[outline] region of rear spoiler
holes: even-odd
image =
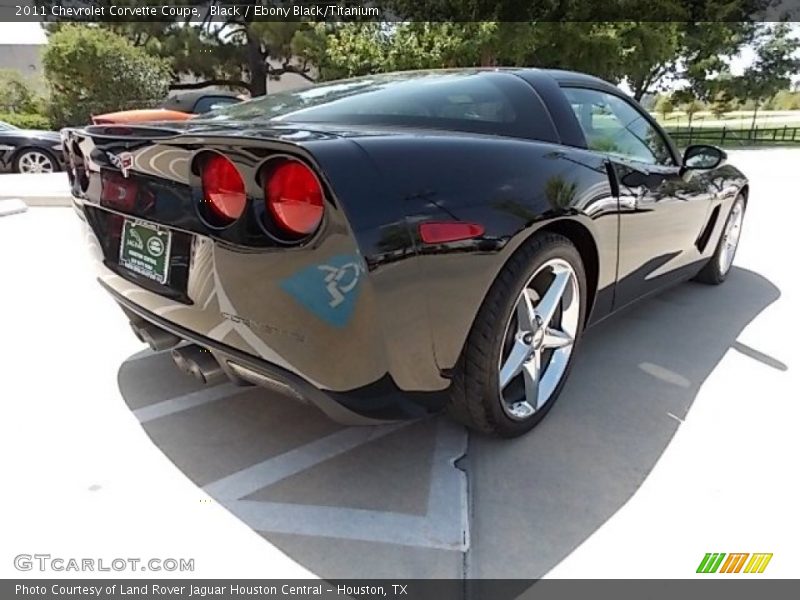
[[[143,125],[100,124],[87,126],[82,129],[72,129],[77,133],[82,133],[91,137],[142,139],[148,140],[172,137],[185,133],[184,129],[161,124]]]

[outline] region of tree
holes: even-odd
[[[50,102],[51,118],[56,126],[84,124],[90,120],[91,115],[116,110],[145,106],[162,99],[167,93],[171,75],[167,62],[149,54],[126,39],[106,29],[87,25],[67,24],[51,35],[43,57],[44,72],[50,88]]]
[[[676,71],[675,57],[679,55],[684,23],[677,22],[654,22],[650,23],[622,22],[614,24],[620,48],[619,59],[619,79],[627,82],[635,99],[641,100],[646,93],[658,88],[661,83]]]
[[[509,22],[491,21],[456,23],[411,20],[404,23],[353,23],[317,26],[315,30],[321,42],[310,61],[320,66],[321,79],[398,69],[468,66],[518,66],[560,68],[585,72],[615,82],[626,81],[637,101],[660,87],[671,78],[687,80],[695,96],[707,101],[715,94],[706,84],[727,68],[727,59],[736,54],[752,38],[756,25],[746,22],[709,22],[701,26],[679,20],[686,12],[683,1],[667,0],[658,10],[662,20],[658,22],[543,21],[529,22]],[[437,16],[449,0],[431,3],[415,3],[413,7],[403,5],[412,18]],[[574,6],[566,9],[566,18],[577,19],[588,9]],[[477,0],[465,0],[466,4],[478,5]],[[501,2],[498,10],[501,14],[505,3]]]
[[[800,69],[800,59],[794,57],[800,47],[800,40],[792,36],[791,28],[785,22],[776,24],[764,24],[760,30],[755,45],[756,58],[751,66],[746,69],[742,75],[733,81],[732,88],[737,98],[755,101],[751,125],[751,129],[755,127],[759,105],[780,91],[789,88],[792,75]]]
[[[318,65],[321,79],[389,70],[475,66],[519,66],[561,68],[578,70],[616,81],[621,76],[619,40],[615,35],[614,24],[585,22],[547,22],[525,23],[489,21],[456,23],[420,21],[401,23],[349,23],[336,26],[318,24],[314,30],[322,41],[310,61]],[[582,44],[575,44],[574,39],[580,39]]]
[[[791,91],[787,89],[778,92],[772,100],[772,108],[776,110],[800,110],[800,91]]]
[[[507,34],[509,28],[515,28],[519,24],[490,22],[460,23],[410,22],[397,24],[379,23],[348,23],[335,26],[320,24],[316,26],[314,32],[319,43],[314,54],[306,54],[318,66],[320,78],[328,79],[399,70],[469,66],[491,66],[507,60],[510,50],[506,42],[514,37]]]
[[[187,89],[216,86],[247,90],[252,96],[267,94],[268,80],[275,80],[288,73],[294,73],[310,81],[315,81],[313,66],[308,59],[308,55],[318,49],[318,42],[311,33],[314,28],[309,23],[290,21],[271,22],[263,21],[255,22],[244,16],[245,10],[240,11],[242,16],[230,16],[223,22],[211,20],[208,0],[180,0],[171,3],[197,7],[205,16],[204,21],[176,20],[164,23],[108,23],[103,25],[118,31],[149,52],[169,60],[175,77],[171,85],[171,89]],[[116,4],[140,5],[145,4],[161,6],[161,0],[122,0]],[[225,6],[252,5],[251,0],[225,0]],[[193,82],[179,81],[182,75],[198,80]]]
[[[0,69],[0,112],[19,113],[35,113],[39,107],[41,100],[18,71],[9,69]]]
[[[703,103],[698,100],[694,98],[689,98],[682,106],[683,111],[687,113],[688,119],[688,127],[691,128],[694,115],[698,112],[700,112],[704,107]]]
[[[661,88],[671,79],[686,80],[696,97],[707,102],[716,93],[705,86],[751,38],[758,25],[750,17],[771,0],[663,0],[657,3],[640,0],[610,0],[593,4],[564,0],[542,0],[536,3],[513,0],[381,0],[378,4],[391,10],[395,20],[382,22],[312,23],[295,21],[255,22],[241,15],[213,22],[208,14],[209,4],[222,4],[221,0],[173,0],[170,4],[198,8],[206,17],[202,21],[176,18],[167,22],[108,22],[97,24],[121,34],[152,54],[169,60],[174,76],[171,88],[182,89],[214,85],[248,90],[253,96],[266,93],[269,81],[292,72],[310,81],[399,69],[469,66],[519,66],[560,68],[586,72],[614,82],[626,81],[636,99]],[[162,5],[162,0],[117,0],[116,6]],[[251,0],[226,0],[225,6],[252,5]],[[623,21],[638,9],[642,22]],[[59,0],[35,0],[49,5]],[[459,22],[449,22],[456,13]]]
[[[666,120],[668,115],[674,111],[674,104],[671,95],[667,94],[661,94],[655,104],[655,110],[662,115],[662,119]]]
[[[253,96],[266,94],[269,79],[277,79],[288,73],[294,73],[311,81],[315,79],[313,66],[307,58],[309,51],[313,51],[317,42],[309,33],[313,28],[311,24],[297,21],[253,21],[252,15],[245,17],[245,7],[254,5],[251,0],[227,0],[223,2],[204,0],[171,0],[170,6],[197,9],[204,18],[174,16],[171,21],[162,15],[158,21],[135,22],[109,21],[95,24],[125,37],[134,45],[168,62],[173,74],[170,89],[195,89],[210,86],[247,90]],[[227,17],[224,21],[213,20],[209,10],[212,4],[240,8],[238,16]],[[118,8],[152,6],[160,9],[165,3],[161,0],[114,0]],[[60,0],[36,0],[38,4],[48,5],[59,4]],[[50,31],[57,31],[64,24],[58,22],[47,25]]]
[[[637,100],[658,89],[671,78],[688,80],[699,98],[706,100],[711,96],[702,87],[702,83],[726,66],[726,59],[735,55],[751,38],[757,26],[752,17],[770,4],[770,0],[695,0],[689,3],[682,0],[662,0],[658,3],[639,0],[607,0],[601,3],[580,3],[572,1],[548,0],[537,2],[520,2],[516,0],[388,0],[394,12],[409,21],[443,20],[455,14],[471,21],[497,20],[515,22],[516,28],[506,28],[512,37],[503,44],[516,52],[499,56],[496,64],[553,67],[583,71],[616,82],[626,81]],[[636,13],[643,21],[626,21]]]
[[[725,114],[732,110],[732,100],[728,93],[724,91],[720,91],[715,96],[710,106],[710,110],[715,117],[719,119]]]

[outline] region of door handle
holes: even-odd
[[[638,209],[639,200],[636,196],[626,195],[620,195],[619,200],[619,205],[620,209],[625,209],[629,210],[634,211]]]

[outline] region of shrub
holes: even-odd
[[[733,104],[731,99],[726,92],[720,92],[716,94],[710,107],[712,113],[718,120],[727,113],[731,112],[733,109]]]
[[[0,112],[21,113],[29,113],[36,112],[39,107],[41,100],[28,83],[18,71],[9,69],[0,69]]]
[[[655,110],[662,115],[662,119],[666,120],[667,116],[673,112],[675,108],[673,101],[670,95],[664,94],[659,96],[655,104]]]
[[[800,92],[794,92],[787,90],[782,90],[771,99],[771,107],[775,110],[800,110]]]
[[[51,130],[51,125],[49,118],[44,115],[36,113],[15,113],[0,112],[0,121],[25,129],[30,129]]]
[[[133,45],[128,39],[107,29],[89,25],[65,24],[52,34],[43,57],[45,76],[50,87],[50,111],[53,122],[57,127],[85,124],[90,121],[92,115],[119,110],[149,106],[167,95],[171,74],[166,60],[149,54],[143,49]]]

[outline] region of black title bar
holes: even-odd
[[[602,0],[587,0],[583,3],[573,0],[334,0],[327,1],[291,0],[165,0],[0,0],[0,21],[20,21],[110,21],[129,22],[144,21],[225,22],[231,20],[258,21],[305,21],[324,22],[368,21],[393,22],[402,21],[461,22],[488,21],[523,22],[537,21],[584,22],[623,21],[655,22],[676,21],[685,22],[800,21],[800,0]]]

